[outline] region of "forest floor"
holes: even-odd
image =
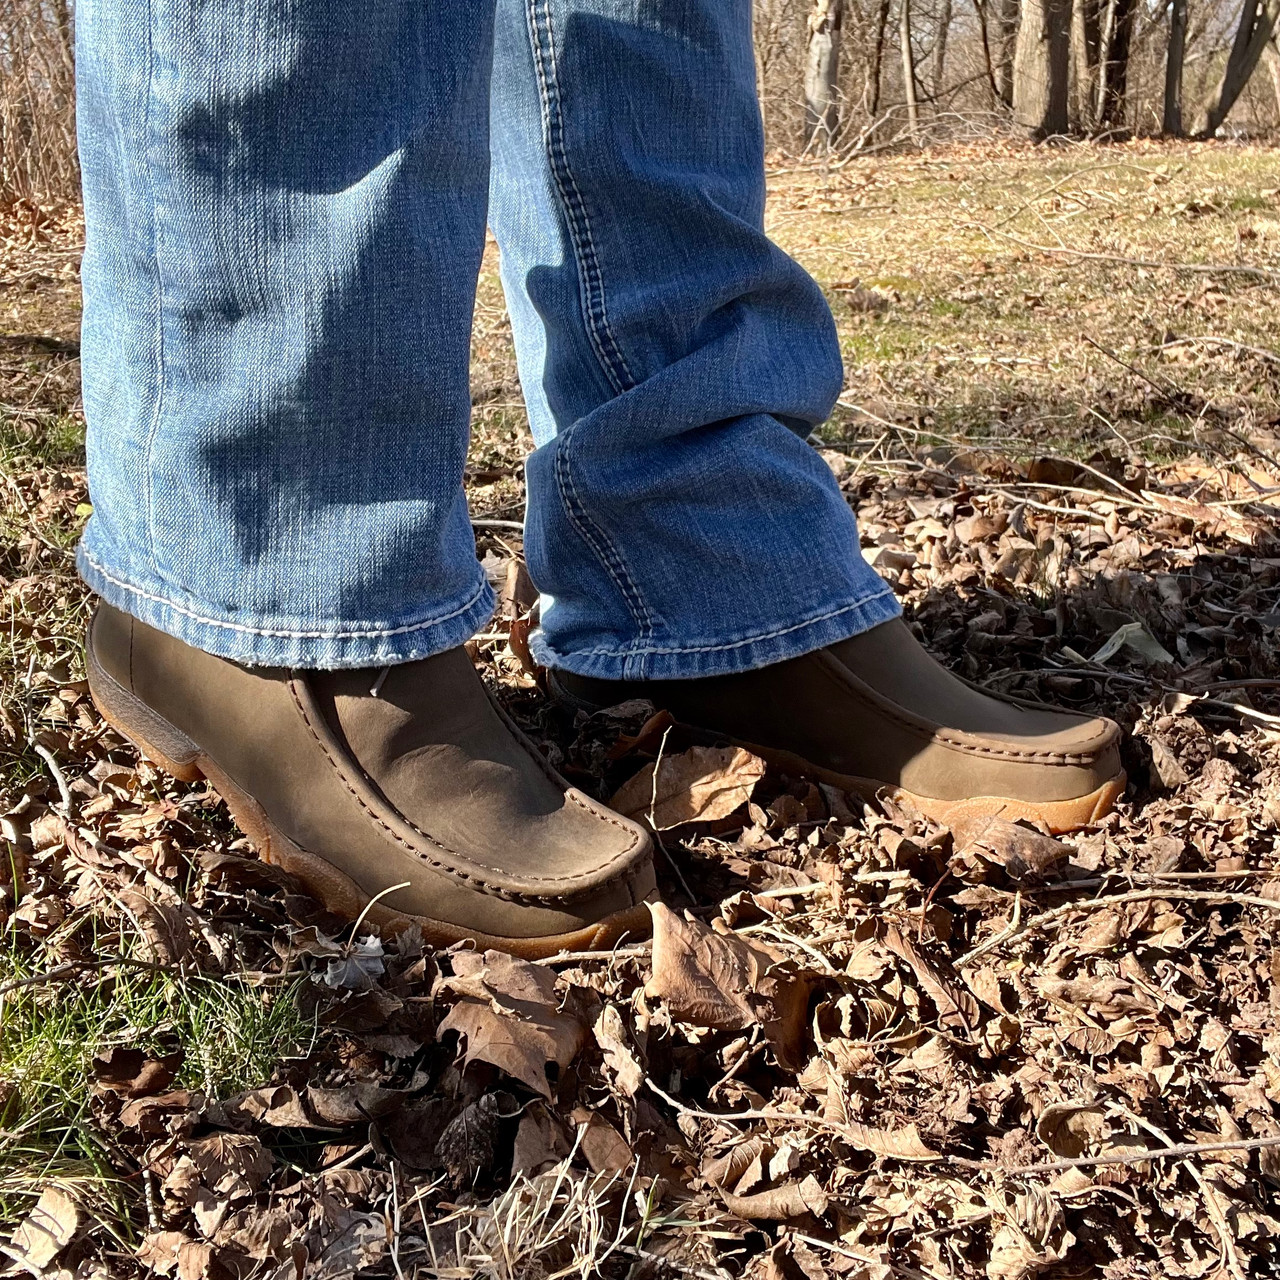
[[[769,227],[829,292],[847,361],[847,389],[819,444],[860,516],[864,548],[938,658],[989,687],[1108,713],[1127,727],[1128,798],[1096,828],[1059,839],[1004,821],[952,832],[891,804],[867,805],[733,753],[694,747],[644,704],[578,719],[550,703],[528,658],[516,529],[528,436],[492,249],[481,282],[474,347],[475,432],[468,480],[480,551],[504,601],[473,654],[506,703],[574,783],[608,799],[637,774],[663,847],[657,957],[647,942],[537,965],[368,937],[335,921],[247,847],[213,792],[163,777],[102,725],[86,695],[80,646],[87,605],[71,552],[88,512],[78,394],[78,213],[13,214],[0,230],[0,1242],[0,1273],[85,1277],[579,1277],[942,1278],[1267,1276],[1280,1242],[1280,544],[1279,153],[1230,145],[1099,147],[983,147],[774,171]]]

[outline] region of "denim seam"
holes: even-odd
[[[642,644],[652,635],[654,627],[653,619],[621,556],[604,529],[590,518],[574,486],[569,454],[575,430],[572,426],[554,443],[556,484],[569,520],[601,562],[620,593],[640,632],[636,641],[628,648],[628,652]]]
[[[636,646],[628,646],[622,649],[600,647],[573,651],[574,656],[593,656],[620,657],[720,652],[770,640],[825,621],[845,613],[863,608],[893,594],[892,587],[887,587],[874,595],[777,630],[750,636],[740,640],[717,645],[677,647],[651,647],[642,649]]]
[[[116,577],[90,556],[82,547],[81,552],[86,563],[106,581],[127,591],[140,598],[160,604],[200,624],[219,627],[240,633],[271,638],[333,640],[386,638],[406,634],[439,625],[465,613],[483,596],[487,583],[484,578],[477,589],[466,602],[448,614],[396,628],[343,631],[296,631],[281,629],[261,629],[201,615],[162,595],[145,590],[125,580]]]
[[[579,273],[583,296],[583,312],[589,339],[605,374],[619,395],[637,384],[608,320],[603,277],[585,200],[568,160],[564,139],[563,109],[558,77],[553,25],[549,0],[529,0],[528,25],[533,50],[547,144],[549,165],[563,209]]]
[[[147,51],[148,61],[146,96],[142,125],[143,137],[143,164],[150,200],[156,315],[156,393],[154,409],[147,429],[143,452],[144,499],[147,546],[152,568],[157,566],[156,544],[153,453],[161,424],[165,399],[166,379],[163,269],[160,256],[160,224],[158,196],[152,168],[152,110],[155,93],[155,0],[147,0]]]

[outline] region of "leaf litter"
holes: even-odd
[[[1068,838],[997,818],[949,830],[886,799],[869,804],[725,746],[707,747],[644,702],[577,716],[547,700],[526,642],[536,615],[514,532],[480,540],[503,599],[493,632],[470,649],[506,704],[572,782],[652,823],[667,854],[653,942],[538,965],[465,949],[433,952],[416,936],[358,937],[250,851],[212,792],[171,783],[98,721],[72,657],[84,596],[33,534],[7,559],[1,590],[35,660],[20,713],[5,709],[0,911],[10,963],[0,983],[3,1250],[25,1273],[78,1277],[612,1276],[785,1277],[1239,1277],[1269,1274],[1280,1234],[1280,865],[1280,546],[1276,539],[1277,442],[1267,423],[1230,421],[1207,405],[1199,440],[1172,459],[1121,446],[1078,460],[1006,452],[992,442],[946,439],[884,405],[872,439],[822,450],[861,517],[865,555],[890,582],[932,651],[962,675],[1005,692],[1109,714],[1124,722],[1131,791],[1115,815]],[[65,1080],[80,1091],[62,1162],[17,1160],[50,1100],[10,1044],[78,1002],[107,1012]],[[16,477],[25,507],[72,516],[87,497],[73,465]],[[232,992],[231,1016],[199,1021],[174,992]],[[259,1021],[271,1052],[218,1057]],[[140,982],[167,983],[165,1003],[126,1003]]]

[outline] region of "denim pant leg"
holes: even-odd
[[[493,598],[477,563],[461,485],[468,426],[468,337],[486,213],[493,0],[81,0],[77,3],[79,112],[87,224],[83,362],[93,514],[79,553],[83,575],[108,601],[203,649],[248,663],[310,667],[362,666],[408,660],[457,645],[488,617]]]
[[[763,141],[750,32],[751,0],[499,0],[493,92],[493,171],[490,219],[501,245],[504,279],[537,449],[528,463],[527,555],[544,600],[535,653],[550,665],[598,677],[681,678],[749,669],[811,651],[898,615],[895,597],[861,557],[854,518],[827,469],[804,438],[828,414],[841,387],[841,364],[833,321],[817,285],[763,234]]]

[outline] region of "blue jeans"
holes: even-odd
[[[843,378],[834,324],[817,285],[763,234],[763,145],[746,0],[78,0],[80,134],[87,220],[83,369],[93,513],[78,554],[83,577],[110,602],[202,649],[243,663],[316,668],[387,665],[456,647],[488,619],[494,599],[478,564],[462,484],[469,421],[468,336],[487,216],[495,233],[536,449],[528,460],[527,563],[544,600],[534,653],[549,665],[604,678],[682,678],[752,669],[821,647],[897,615],[893,594],[861,558],[854,517],[806,435],[830,412]]]

